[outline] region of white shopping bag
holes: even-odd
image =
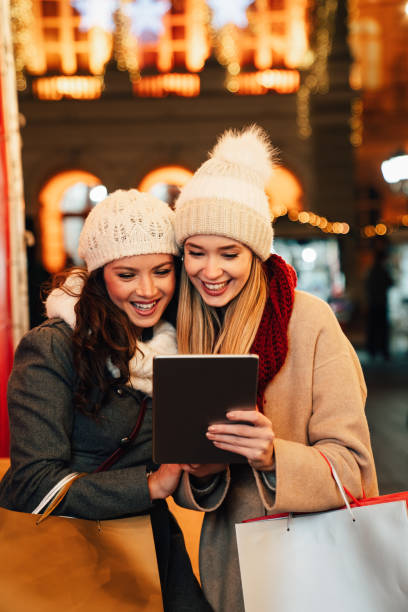
[[[318,513],[257,520],[236,524],[236,531],[245,608],[246,612],[340,612],[408,612],[408,520],[406,500],[382,503],[386,497],[368,501],[370,505],[342,509]]]

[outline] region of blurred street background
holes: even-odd
[[[369,359],[365,351],[358,351],[365,375],[368,391],[366,410],[371,436],[379,483],[380,493],[385,494],[393,492],[408,490],[408,354],[396,354],[390,361]]]

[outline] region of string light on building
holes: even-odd
[[[305,211],[289,210],[285,209],[284,211],[278,211],[274,210],[274,217],[285,216],[292,222],[315,227],[325,233],[341,235],[347,235],[350,231],[350,227],[348,223],[339,221],[331,222],[324,217],[322,217],[310,211]]]
[[[35,46],[31,35],[33,20],[33,11],[32,0],[16,0],[10,4],[10,12],[14,51],[14,58],[16,73],[16,83],[18,91],[22,91],[26,89],[27,83],[24,71],[27,61],[30,56],[35,56]]]
[[[131,21],[130,17],[126,15],[125,8],[126,0],[120,0],[119,8],[115,13],[114,50],[114,55],[119,71],[129,71],[130,80],[135,83],[140,77],[139,49],[138,40],[132,35],[131,28]]]
[[[238,77],[241,71],[241,55],[239,43],[239,28],[245,28],[248,24],[248,19],[246,14],[246,10],[253,0],[206,0],[211,10],[211,24],[214,32],[215,48],[216,57],[220,64],[225,66],[226,71],[225,88],[232,93],[238,92],[240,84]]]
[[[377,236],[383,236],[391,233],[395,230],[392,226],[388,225],[388,226],[384,223],[377,223],[379,224],[365,226],[362,231],[362,233],[364,236],[369,238]]]
[[[298,91],[297,104],[297,117],[298,133],[300,138],[305,139],[311,137],[312,129],[310,119],[310,99],[312,94],[324,94],[328,92],[330,86],[328,68],[328,58],[331,50],[338,4],[338,0],[318,0],[316,15],[317,21],[316,30],[315,57],[309,73],[304,82],[300,87]]]
[[[210,25],[210,10],[205,0],[186,0],[186,23],[185,27],[186,41],[185,66],[188,70],[194,72],[202,70],[206,60],[210,54],[210,47],[208,34]]]
[[[297,97],[297,119],[298,133],[301,139],[306,139],[312,135],[312,130],[310,120],[310,100],[312,89],[315,89],[316,78],[312,75],[308,75],[305,82],[299,87]]]
[[[353,147],[358,147],[362,145],[363,137],[363,102],[361,98],[355,98],[352,102],[351,107],[351,111],[350,126],[351,128],[350,141]]]
[[[71,0],[71,6],[80,13],[81,17],[79,28],[82,31],[88,31],[94,27],[98,27],[110,32],[113,32],[115,26],[113,16],[118,7],[118,0],[105,0],[102,2],[99,0]]]
[[[397,215],[392,222],[387,222],[383,220],[375,225],[367,225],[361,228],[360,233],[363,238],[373,238],[379,236],[381,237],[387,235],[400,231],[405,231],[408,227],[408,214],[401,215]]]
[[[240,59],[239,43],[237,35],[236,26],[231,24],[228,24],[222,28],[220,32],[217,35],[216,55],[217,59],[226,69],[226,74],[225,85],[226,89],[232,93],[236,93],[239,89],[239,83],[238,76],[241,70]]]

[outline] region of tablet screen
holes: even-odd
[[[176,355],[172,356],[155,356],[153,362],[153,460],[158,463],[246,463],[246,457],[216,448],[205,435],[209,425],[218,422],[229,422],[225,415],[231,409],[253,410],[256,404],[258,365],[258,355]]]

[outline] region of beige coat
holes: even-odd
[[[235,534],[235,523],[257,516],[288,511],[299,512],[314,512],[342,506],[343,502],[326,463],[318,451],[322,451],[333,463],[344,485],[356,496],[362,497],[362,485],[367,496],[377,496],[378,490],[368,428],[364,411],[366,387],[360,365],[354,350],[341,329],[330,307],[323,301],[307,293],[297,291],[288,331],[289,351],[283,367],[266,388],[264,412],[270,419],[275,433],[276,493],[266,486],[259,473],[246,465],[233,465],[221,478],[214,490],[201,491],[193,490],[186,472],[176,496],[177,502],[187,507],[206,511],[200,545],[200,572],[205,593],[216,612],[244,611],[239,573]]]

